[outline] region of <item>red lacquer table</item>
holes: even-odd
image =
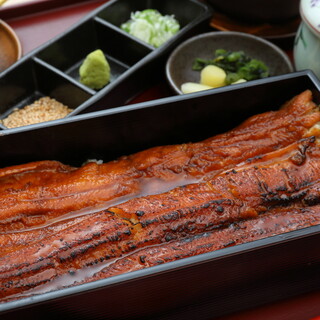
[[[20,39],[24,55],[67,29],[72,25],[77,22],[85,15],[100,5],[106,2],[106,0],[98,0],[94,1],[82,0],[71,0],[67,1],[53,0],[32,0],[35,2],[33,6],[26,6],[26,3],[31,1],[25,0],[25,6],[20,6],[0,12],[0,18],[4,19],[14,30]],[[306,320],[320,315],[320,287],[319,291],[289,299],[266,305],[260,307],[219,318],[221,320]],[[135,99],[133,102],[141,102],[169,96],[173,94],[165,81],[161,81],[158,85],[151,87]],[[288,54],[292,55],[289,49]],[[214,314],[211,318],[214,319]]]

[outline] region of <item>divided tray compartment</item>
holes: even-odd
[[[4,119],[14,110],[23,107],[44,96],[49,96],[64,104],[69,106],[71,108],[76,108],[92,97],[92,93],[80,87],[41,62],[33,58],[24,61],[20,63],[13,69],[0,78],[0,95],[1,99],[0,110],[0,119]],[[1,128],[6,129],[4,125],[0,124]]]
[[[166,15],[173,15],[179,22],[181,29],[188,27],[188,24],[195,20],[203,14],[203,7],[198,5],[200,4],[195,1],[191,1],[177,0],[173,1],[153,0],[125,0],[121,1],[116,1],[111,4],[105,9],[100,11],[97,15],[99,17],[119,28],[120,28],[121,24],[127,21],[130,17],[131,12],[141,11],[147,8],[157,9],[161,14]]]
[[[78,286],[6,303],[0,304],[0,316],[1,320],[14,319],[126,319],[208,319],[319,289],[320,284],[318,244],[320,240],[320,225],[319,225],[188,258]],[[71,165],[80,165],[88,159],[101,159],[105,162],[158,145],[182,143],[199,141],[232,128],[251,115],[278,108],[289,99],[307,89],[312,90],[315,103],[320,104],[320,82],[310,70],[249,82],[243,85],[218,88],[217,90],[172,97],[72,117],[45,124],[2,131],[0,135],[1,167],[46,159],[58,160]]]
[[[25,102],[33,102],[35,98],[47,95],[53,98],[51,90],[42,90],[45,81],[51,84],[66,86],[68,82],[71,89],[66,105],[74,110],[67,117],[73,116],[80,113],[85,113],[123,106],[144,90],[159,80],[164,72],[165,60],[172,49],[186,38],[209,28],[208,21],[212,14],[210,7],[198,0],[178,0],[173,2],[169,0],[139,0],[135,1],[125,0],[112,0],[93,11],[71,28],[64,33],[46,43],[25,56],[9,68],[0,74],[0,119],[4,118],[14,109],[23,107]],[[164,44],[157,49],[123,31],[120,27],[122,23],[130,19],[130,13],[148,8],[156,9],[163,14],[170,14],[175,16],[181,24],[181,30]],[[94,90],[80,83],[79,68],[87,55],[97,49],[102,49],[110,65],[111,71],[111,81],[103,88],[99,90]],[[19,87],[19,90],[11,90],[9,95],[6,91],[8,87]],[[39,68],[43,68],[41,72],[34,71]],[[24,69],[29,65],[34,65],[28,69]],[[7,128],[0,124],[2,130]]]
[[[81,87],[79,69],[85,58],[89,53],[97,49],[101,49],[104,53],[110,65],[110,69],[112,70],[110,82],[106,87],[113,83],[131,67],[153,51],[149,48],[105,25],[96,19],[92,19],[85,22],[78,27],[40,51],[36,56],[53,67],[58,69],[78,82]],[[94,95],[98,90],[93,90],[87,87]]]

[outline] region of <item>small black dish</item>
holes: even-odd
[[[300,0],[258,0],[260,1],[254,0],[230,1],[220,0],[208,0],[208,2],[212,4],[213,8],[218,10],[222,12],[226,15],[244,22],[263,23],[267,22],[270,23],[286,23],[288,20],[296,18],[299,16],[299,6]]]
[[[294,37],[296,33],[301,22],[300,16],[287,20],[285,23],[281,22],[276,23],[264,22],[250,22],[239,20],[230,16],[215,10],[210,22],[210,26],[217,30],[222,31],[235,31],[242,32],[258,36],[273,42],[281,41],[283,42]]]
[[[167,0],[139,0],[135,1],[125,0],[112,0],[99,7],[66,32],[31,52],[0,74],[0,119],[4,118],[15,109],[20,108],[40,97],[49,96],[74,109],[68,116],[121,106],[128,102],[158,79],[164,65],[166,57],[175,46],[188,37],[201,31],[208,21],[212,14],[209,6],[197,0],[178,0],[174,2]],[[155,48],[126,33],[120,28],[121,24],[130,18],[130,13],[148,8],[157,9],[160,13],[174,15],[181,25],[180,31],[159,48]],[[78,71],[80,66],[87,55],[97,49],[101,49],[109,62],[111,69],[111,82],[100,90],[93,90],[80,83]],[[8,129],[0,123],[0,129]]]

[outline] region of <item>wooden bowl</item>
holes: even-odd
[[[6,69],[13,64],[19,59],[21,58],[22,52],[21,45],[19,40],[17,36],[11,27],[6,23],[0,19],[0,40],[1,38],[0,45],[0,73]]]

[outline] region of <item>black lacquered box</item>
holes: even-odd
[[[320,257],[318,253],[318,246],[320,239],[320,225],[311,227],[192,257],[90,283],[6,303],[0,305],[0,319],[7,319],[159,319],[206,319],[307,292],[318,288],[320,284]],[[251,115],[278,108],[289,99],[307,89],[312,90],[315,103],[320,103],[320,83],[313,73],[305,71],[188,95],[173,97],[81,115],[44,124],[2,131],[0,138],[1,157],[0,162],[1,167],[45,159],[58,160],[70,165],[80,165],[88,159],[100,159],[107,161],[143,150],[153,146],[199,141],[232,128]]]

